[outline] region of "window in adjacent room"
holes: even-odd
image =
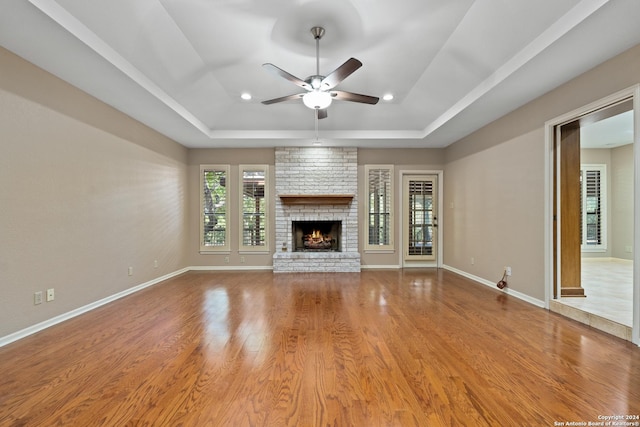
[[[240,212],[241,216],[240,221],[242,229],[240,239],[240,251],[268,251],[268,187],[268,165],[240,165],[239,169],[241,184]]]
[[[367,188],[366,215],[366,233],[365,250],[370,251],[390,251],[394,249],[393,236],[393,165],[365,165],[365,176]]]
[[[595,164],[591,165],[583,164],[581,167],[580,177],[581,193],[581,239],[582,251],[589,252],[598,252],[605,251],[607,247],[606,240],[606,165],[602,164]]]
[[[201,165],[200,172],[201,198],[201,215],[200,228],[201,226],[200,248],[201,252],[218,251],[229,251],[228,202],[228,189],[229,165]]]

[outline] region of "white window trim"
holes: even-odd
[[[394,182],[394,165],[386,164],[376,165],[364,165],[364,182],[365,196],[364,217],[363,221],[364,227],[364,251],[370,253],[395,253],[395,248],[394,229],[395,225],[394,216],[395,191]],[[390,226],[389,231],[389,245],[371,245],[369,242],[369,215],[370,211],[369,182],[369,174],[370,170],[377,170],[379,169],[384,169],[389,170],[390,182],[390,215],[389,222]]]
[[[600,226],[602,244],[598,245],[591,245],[581,244],[581,251],[585,253],[601,253],[607,251],[607,212],[608,208],[607,199],[607,171],[606,164],[581,164],[580,167],[581,172],[587,170],[596,170],[600,172],[600,201],[601,205]],[[581,217],[582,225],[582,231],[581,242],[586,241],[586,211],[585,206],[586,202],[583,196],[582,203],[582,213]],[[582,182],[581,193],[584,195],[586,187],[586,182]]]
[[[239,223],[238,231],[239,252],[244,253],[270,253],[270,244],[269,240],[270,230],[270,194],[269,190],[270,184],[269,169],[269,165],[265,164],[252,164],[250,165],[239,165],[238,180],[238,186],[239,190],[238,199],[238,225]],[[260,170],[264,172],[265,180],[265,238],[265,244],[262,246],[252,246],[244,245],[243,238],[243,181],[244,171],[257,171]]]
[[[216,165],[208,164],[206,165],[200,165],[199,177],[200,199],[200,223],[199,230],[200,252],[202,254],[213,253],[217,254],[230,252],[230,218],[229,214],[230,202],[229,198],[230,194],[229,187],[231,183],[230,174],[230,165]],[[209,170],[224,171],[226,178],[225,194],[226,206],[225,221],[227,225],[225,232],[225,245],[221,246],[208,246],[203,244],[204,238],[204,183],[203,176],[204,172]]]

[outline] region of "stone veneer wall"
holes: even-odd
[[[360,255],[358,251],[357,153],[357,148],[329,147],[282,147],[275,150],[275,227],[276,249],[273,261],[273,272],[360,272]],[[292,224],[293,220],[342,220],[342,252],[291,252],[292,240]],[[303,195],[320,194],[353,194],[353,200],[347,205],[284,205],[278,197],[282,194],[299,194]],[[282,245],[286,242],[288,251],[282,251]]]

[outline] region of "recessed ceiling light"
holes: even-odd
[[[394,98],[393,94],[389,93],[384,95],[383,96],[383,100],[386,101],[390,101],[394,99]]]
[[[251,94],[246,92],[241,94],[241,98],[244,100],[251,100],[252,98]]]

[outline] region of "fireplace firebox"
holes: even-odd
[[[294,252],[341,252],[341,245],[340,241],[342,230],[342,221],[322,221],[292,221],[292,247]]]

